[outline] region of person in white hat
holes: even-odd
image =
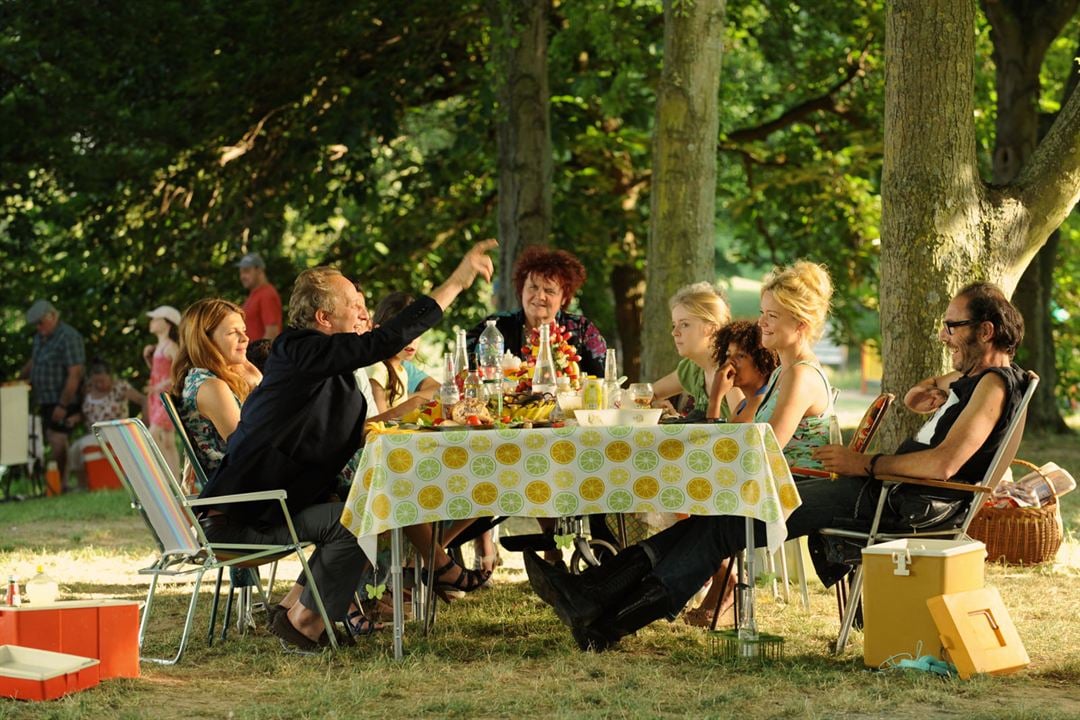
[[[85,346],[81,334],[67,323],[60,321],[60,312],[47,300],[39,299],[27,310],[26,319],[29,326],[36,327],[31,358],[22,370],[22,377],[29,378],[35,402],[38,406],[52,458],[57,463],[62,483],[66,480],[68,439],[72,429],[66,421],[68,416],[79,411],[79,390],[85,368]]]
[[[150,370],[149,382],[146,389],[147,403],[147,416],[150,432],[175,477],[179,477],[180,464],[174,428],[160,399],[160,393],[172,391],[172,366],[178,352],[180,313],[174,306],[162,305],[146,313],[150,320],[148,330],[157,337],[157,344],[147,344],[143,350],[143,358]]]
[[[273,340],[282,330],[282,304],[278,293],[274,286],[268,281],[265,269],[265,263],[258,253],[247,253],[236,265],[239,269],[240,281],[249,294],[243,305],[248,336],[250,341],[265,339]]]

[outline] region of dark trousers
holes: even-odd
[[[691,516],[641,543],[654,565],[652,573],[665,586],[676,608],[684,605],[716,571],[723,560],[736,554],[746,547],[745,518],[736,516]],[[787,519],[788,539],[804,536],[822,528],[834,526],[840,519],[851,518],[868,528],[875,510],[880,483],[870,482],[860,477],[841,477],[834,481],[827,478],[813,478],[797,483],[802,503]],[[765,524],[755,520],[755,545],[761,547],[767,543]]]
[[[308,562],[331,621],[345,618],[367,561],[354,536],[340,522],[344,502],[315,504],[294,513],[291,517],[299,540],[314,542],[316,549]],[[292,542],[286,525],[246,525],[232,520],[225,516],[213,516],[210,522],[203,522],[205,534],[211,542],[225,543],[280,544]],[[305,588],[299,600],[305,607],[317,613],[317,608],[311,588]]]

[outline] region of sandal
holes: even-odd
[[[367,617],[362,610],[354,610],[348,614],[345,625],[351,636],[356,637],[371,635],[386,628],[384,624],[373,620]]]
[[[434,592],[447,603],[451,602],[451,593],[458,592],[467,593],[481,588],[486,580],[490,577],[490,573],[482,571],[468,570],[461,568],[451,559],[443,566],[435,570],[434,577]],[[444,580],[443,577],[450,573],[456,567],[460,572],[455,580]]]

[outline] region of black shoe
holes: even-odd
[[[637,546],[631,547],[606,560],[599,566],[590,568],[578,576],[571,575],[561,564],[551,565],[543,561],[534,553],[524,552],[525,566],[531,585],[539,597],[553,607],[563,622],[569,626],[588,625],[603,613],[606,608],[618,602],[652,570],[651,562],[644,550]]]
[[[583,651],[602,652],[618,642],[621,638],[631,634],[654,621],[670,614],[672,610],[672,601],[665,588],[656,577],[648,576],[615,608],[609,611],[592,623],[586,626],[572,628],[575,640]]]

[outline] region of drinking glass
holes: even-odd
[[[633,404],[636,409],[646,409],[650,407],[654,396],[652,384],[646,383],[634,383],[629,386],[629,391]]]

